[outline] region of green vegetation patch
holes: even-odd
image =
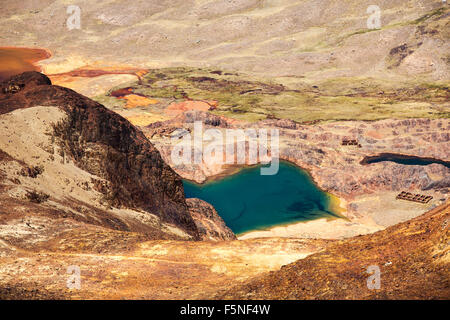
[[[440,8],[428,13],[421,17],[417,19],[412,22],[414,24],[418,24],[422,23],[435,16],[439,16],[443,14],[446,10],[445,8]]]
[[[291,119],[300,122],[348,120],[377,120],[391,118],[434,118],[449,117],[445,107],[449,98],[449,88],[447,83],[398,83],[365,78],[343,78],[329,79],[315,85],[303,83],[302,89],[294,88],[270,80],[211,69],[179,67],[150,70],[141,81],[129,86],[134,93],[143,95],[161,102],[159,106],[151,106],[147,108],[164,108],[176,101],[194,100],[217,101],[217,107],[212,113],[236,119],[248,121],[256,121],[267,118]],[[114,88],[105,96],[96,97],[95,100],[107,106],[123,107],[125,102],[110,95],[111,92],[121,88]]]

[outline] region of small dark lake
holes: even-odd
[[[435,163],[440,164],[450,169],[450,161],[446,161],[432,158],[414,156],[388,153],[382,153],[375,156],[368,156],[364,158],[361,162],[362,165],[365,165],[387,161],[394,162],[399,164],[408,165],[427,165]]]
[[[262,229],[274,226],[326,217],[331,218],[340,216],[331,209],[336,205],[331,196],[318,188],[307,173],[294,165],[287,162],[280,162],[278,174],[271,176],[260,175],[260,166],[245,168],[238,173],[221,179],[203,184],[198,184],[188,181],[184,181],[184,187],[187,198],[199,198],[212,204],[233,232],[238,234],[254,230]]]

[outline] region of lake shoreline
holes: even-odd
[[[306,173],[316,188],[325,193],[331,198],[333,203],[334,203],[333,207],[337,209],[335,213],[336,213],[341,217],[339,218],[348,219],[344,214],[347,210],[347,207],[340,204],[348,202],[345,199],[336,195],[325,189],[317,182],[309,169],[296,163],[293,161],[287,158],[280,157],[279,162],[280,164],[284,162],[294,167],[302,172]],[[182,177],[183,180],[195,185],[200,186],[204,186],[208,184],[213,183],[239,173],[244,170],[251,169],[260,166],[266,165],[261,163],[257,163],[255,164],[241,164],[227,165],[224,170],[217,174],[209,176],[201,182],[195,180]]]
[[[249,232],[265,230],[275,227],[307,221],[313,221],[324,217],[328,220],[340,219],[348,220],[345,214],[345,206],[339,198],[319,188],[308,171],[289,161],[281,160],[279,175],[261,177],[259,170],[264,164],[241,166],[234,166],[226,170],[227,174],[215,175],[214,178],[200,184],[188,179],[183,179],[186,198],[199,198],[212,204],[229,227],[238,235]],[[244,219],[236,222],[235,212],[246,212]],[[259,200],[255,199],[254,193],[263,192],[268,194]],[[246,195],[234,190],[247,189],[252,194]],[[243,209],[234,207],[236,203],[245,205]],[[262,182],[254,182],[260,177]],[[260,205],[265,201],[270,201],[265,205]],[[242,179],[235,175],[242,174]],[[279,180],[286,181],[286,185]],[[295,212],[295,216],[290,217]],[[296,195],[297,191],[301,193]]]
[[[305,221],[297,221],[278,224],[238,233],[236,233],[238,240],[242,240],[262,238],[297,238],[318,239],[337,240],[376,232],[384,229],[388,226],[404,221],[421,214],[426,211],[426,207],[395,201],[395,192],[384,192],[373,194],[366,194],[348,199],[343,198],[324,190],[316,181],[310,171],[294,162],[286,159],[281,158],[280,163],[284,162],[307,174],[316,187],[327,194],[331,201],[330,206],[339,217],[322,217]],[[366,214],[360,215],[353,210],[349,211],[349,204],[361,203],[364,204],[371,203],[374,197],[380,199],[376,202],[386,203],[390,204],[389,209],[383,208],[386,214],[380,216],[377,220],[373,214]],[[199,183],[194,180],[186,179],[182,179],[196,185],[203,186],[231,176],[240,172],[246,169],[251,169],[262,164],[257,164],[253,165],[235,165],[218,174],[208,177],[204,182]],[[378,212],[381,208],[369,205],[369,211]],[[397,215],[393,224],[388,216]],[[398,217],[398,212],[402,212],[402,217]]]
[[[327,193],[331,200],[330,208],[333,208],[333,213],[337,213],[340,217],[325,217],[304,221],[300,221],[270,226],[270,227],[260,229],[252,230],[237,234],[238,240],[242,240],[259,238],[272,237],[305,238],[335,239],[340,237],[337,233],[329,237],[324,236],[323,230],[316,230],[315,225],[320,226],[326,224],[328,228],[330,224],[337,225],[341,225],[350,221],[345,215],[347,208],[347,203],[345,200],[331,194]],[[308,228],[316,235],[312,236],[298,235],[304,230],[303,226]]]

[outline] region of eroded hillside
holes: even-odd
[[[145,233],[155,233],[158,239],[166,231],[176,237],[199,239],[197,226],[188,211],[181,179],[162,159],[159,153],[143,134],[123,118],[99,104],[69,89],[52,85],[47,77],[36,72],[28,72],[14,77],[10,80],[1,84],[0,108],[1,126],[0,137],[2,157],[2,208],[7,216],[13,216],[15,211],[22,211],[21,203],[31,202],[28,206],[37,205],[45,211],[55,211],[64,217],[70,217],[83,222],[125,231],[139,231]]]
[[[450,204],[448,203],[434,209],[419,217],[370,235],[361,236],[332,244],[323,251],[283,267],[278,271],[262,276],[243,285],[236,287],[218,295],[217,298],[236,299],[450,299],[450,276],[448,270],[450,260],[449,231],[448,225],[450,221]],[[370,266],[377,266],[380,271],[380,289],[368,290],[367,280],[370,275],[368,271]]]

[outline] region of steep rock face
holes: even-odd
[[[99,186],[97,191],[102,192],[112,207],[136,209],[151,212],[159,216],[162,222],[170,223],[182,228],[189,234],[197,238],[197,229],[187,209],[182,182],[178,175],[163,161],[159,153],[143,134],[125,119],[95,102],[69,89],[51,85],[48,78],[36,72],[28,72],[14,77],[0,85],[2,90],[0,97],[0,115],[18,109],[39,106],[57,106],[69,116],[54,127],[54,138],[64,152],[64,156],[73,160],[78,167],[105,180],[106,184]]]
[[[223,220],[218,214],[212,205],[200,199],[194,198],[190,198],[186,200],[189,210],[195,222],[202,240],[235,240],[237,239],[235,235],[226,225]]]

